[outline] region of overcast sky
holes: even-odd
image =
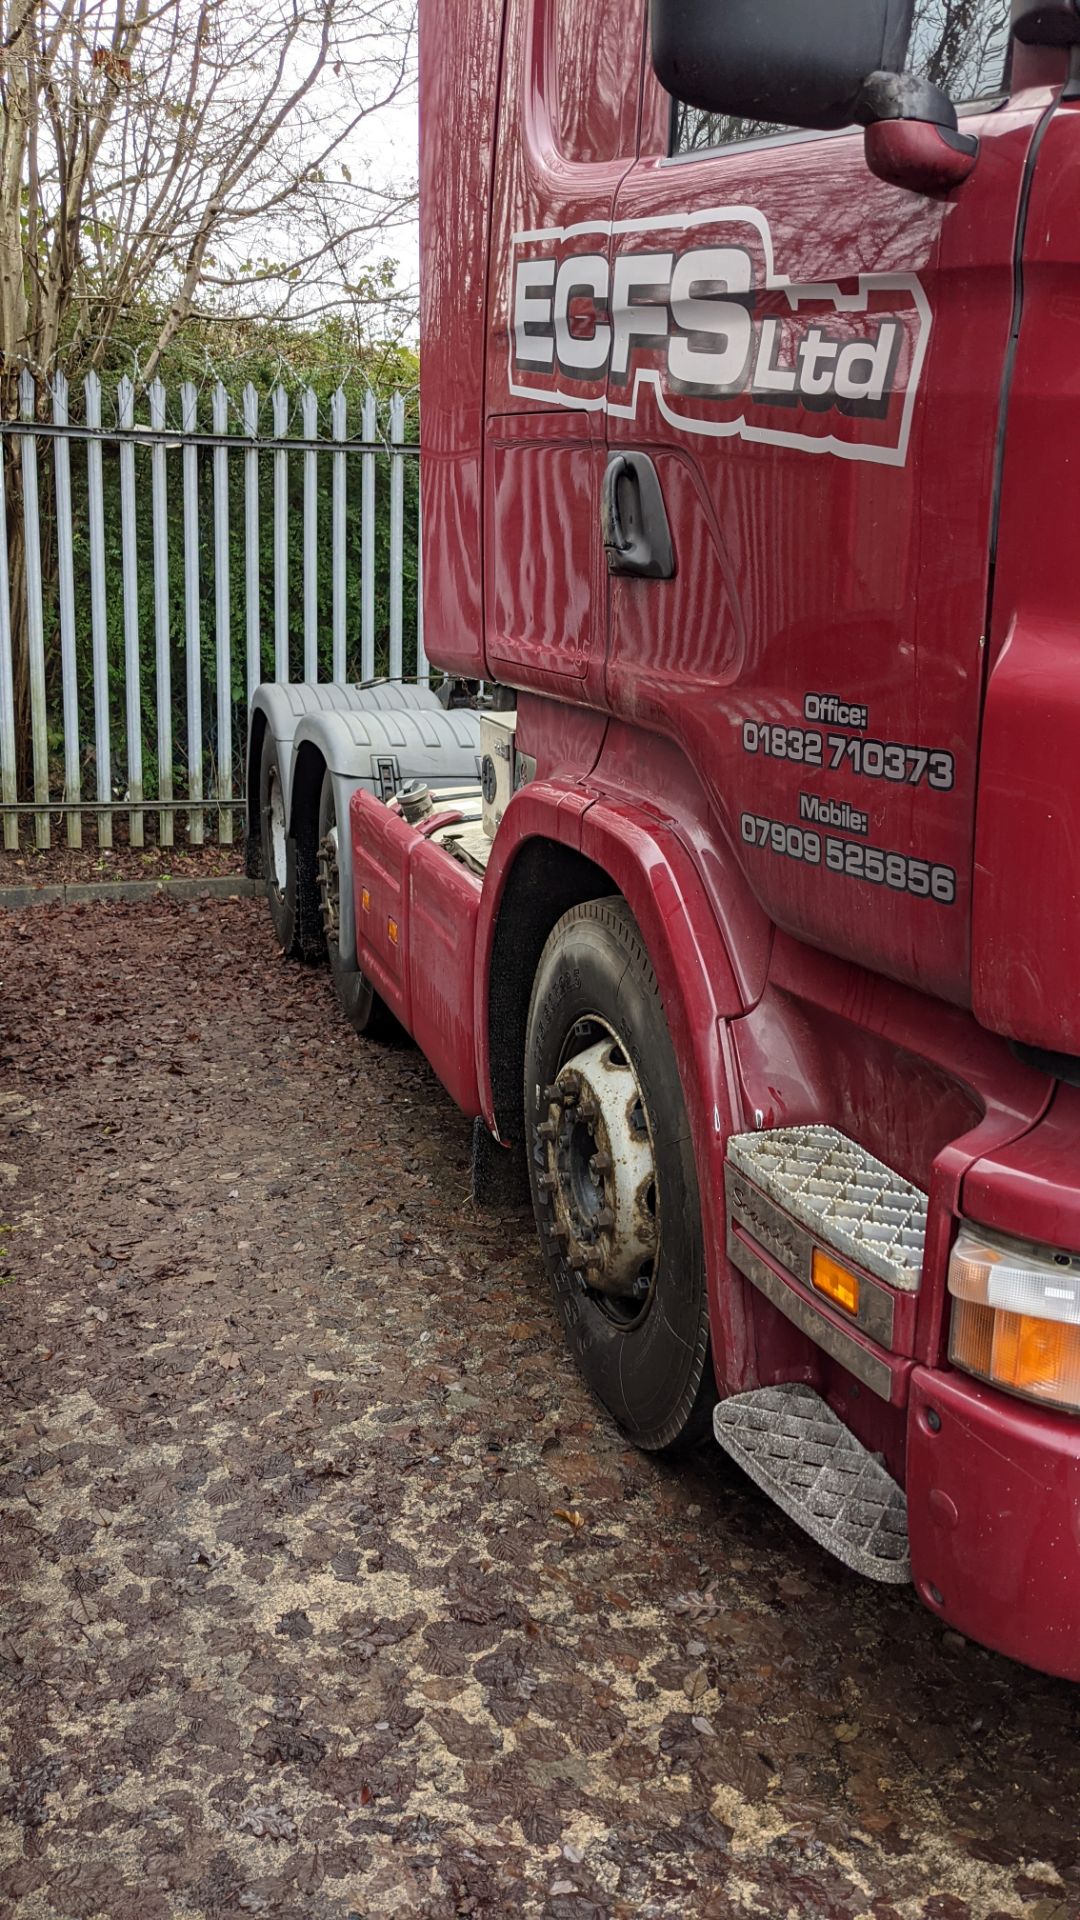
[[[370,166],[373,182],[393,182],[396,187],[407,181],[415,182],[418,172],[418,112],[414,92],[408,99],[388,107],[371,117],[357,137],[356,157]],[[404,287],[417,286],[419,273],[419,216],[415,213],[408,223],[396,228],[376,250],[379,254],[388,253],[400,262],[399,282]]]

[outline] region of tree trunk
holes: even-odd
[[[20,797],[32,793],[32,764],[29,645],[26,605],[26,558],[23,514],[21,462],[17,440],[8,440],[4,464],[13,681],[17,789]]]

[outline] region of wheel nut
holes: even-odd
[[[615,1223],[615,1216],[613,1211],[606,1207],[599,1210],[595,1217],[595,1223],[599,1228],[604,1229],[613,1227]]]
[[[545,1173],[538,1176],[537,1184],[540,1191],[546,1193],[554,1191],[558,1184],[555,1176]]]
[[[605,1173],[611,1170],[613,1164],[612,1157],[607,1151],[599,1151],[592,1155],[589,1164],[592,1171],[597,1174]]]

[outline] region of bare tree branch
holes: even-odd
[[[201,0],[0,0],[0,379],[24,365],[46,373],[62,350],[69,362],[100,360],[124,309],[141,300],[161,309],[164,317],[145,375],[150,378],[176,331],[215,298],[255,289],[269,316],[303,309],[311,292],[320,311],[332,302],[332,276],[339,276],[342,309],[354,303],[354,287],[378,284],[364,270],[373,240],[412,203],[412,184],[351,183],[346,159],[364,122],[412,87],[416,0]]]

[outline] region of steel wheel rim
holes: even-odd
[[[648,1106],[622,1036],[600,1015],[592,1011],[579,1017],[564,1041],[555,1081],[543,1091],[544,1117],[539,1126],[543,1163],[537,1182],[548,1214],[547,1229],[580,1288],[621,1332],[639,1326],[651,1311],[659,1266],[661,1231],[661,1196]]]
[[[270,772],[268,787],[267,813],[269,832],[268,836],[271,860],[271,878],[277,893],[283,893],[286,881],[287,861],[286,831],[283,794],[278,772],[275,766]]]

